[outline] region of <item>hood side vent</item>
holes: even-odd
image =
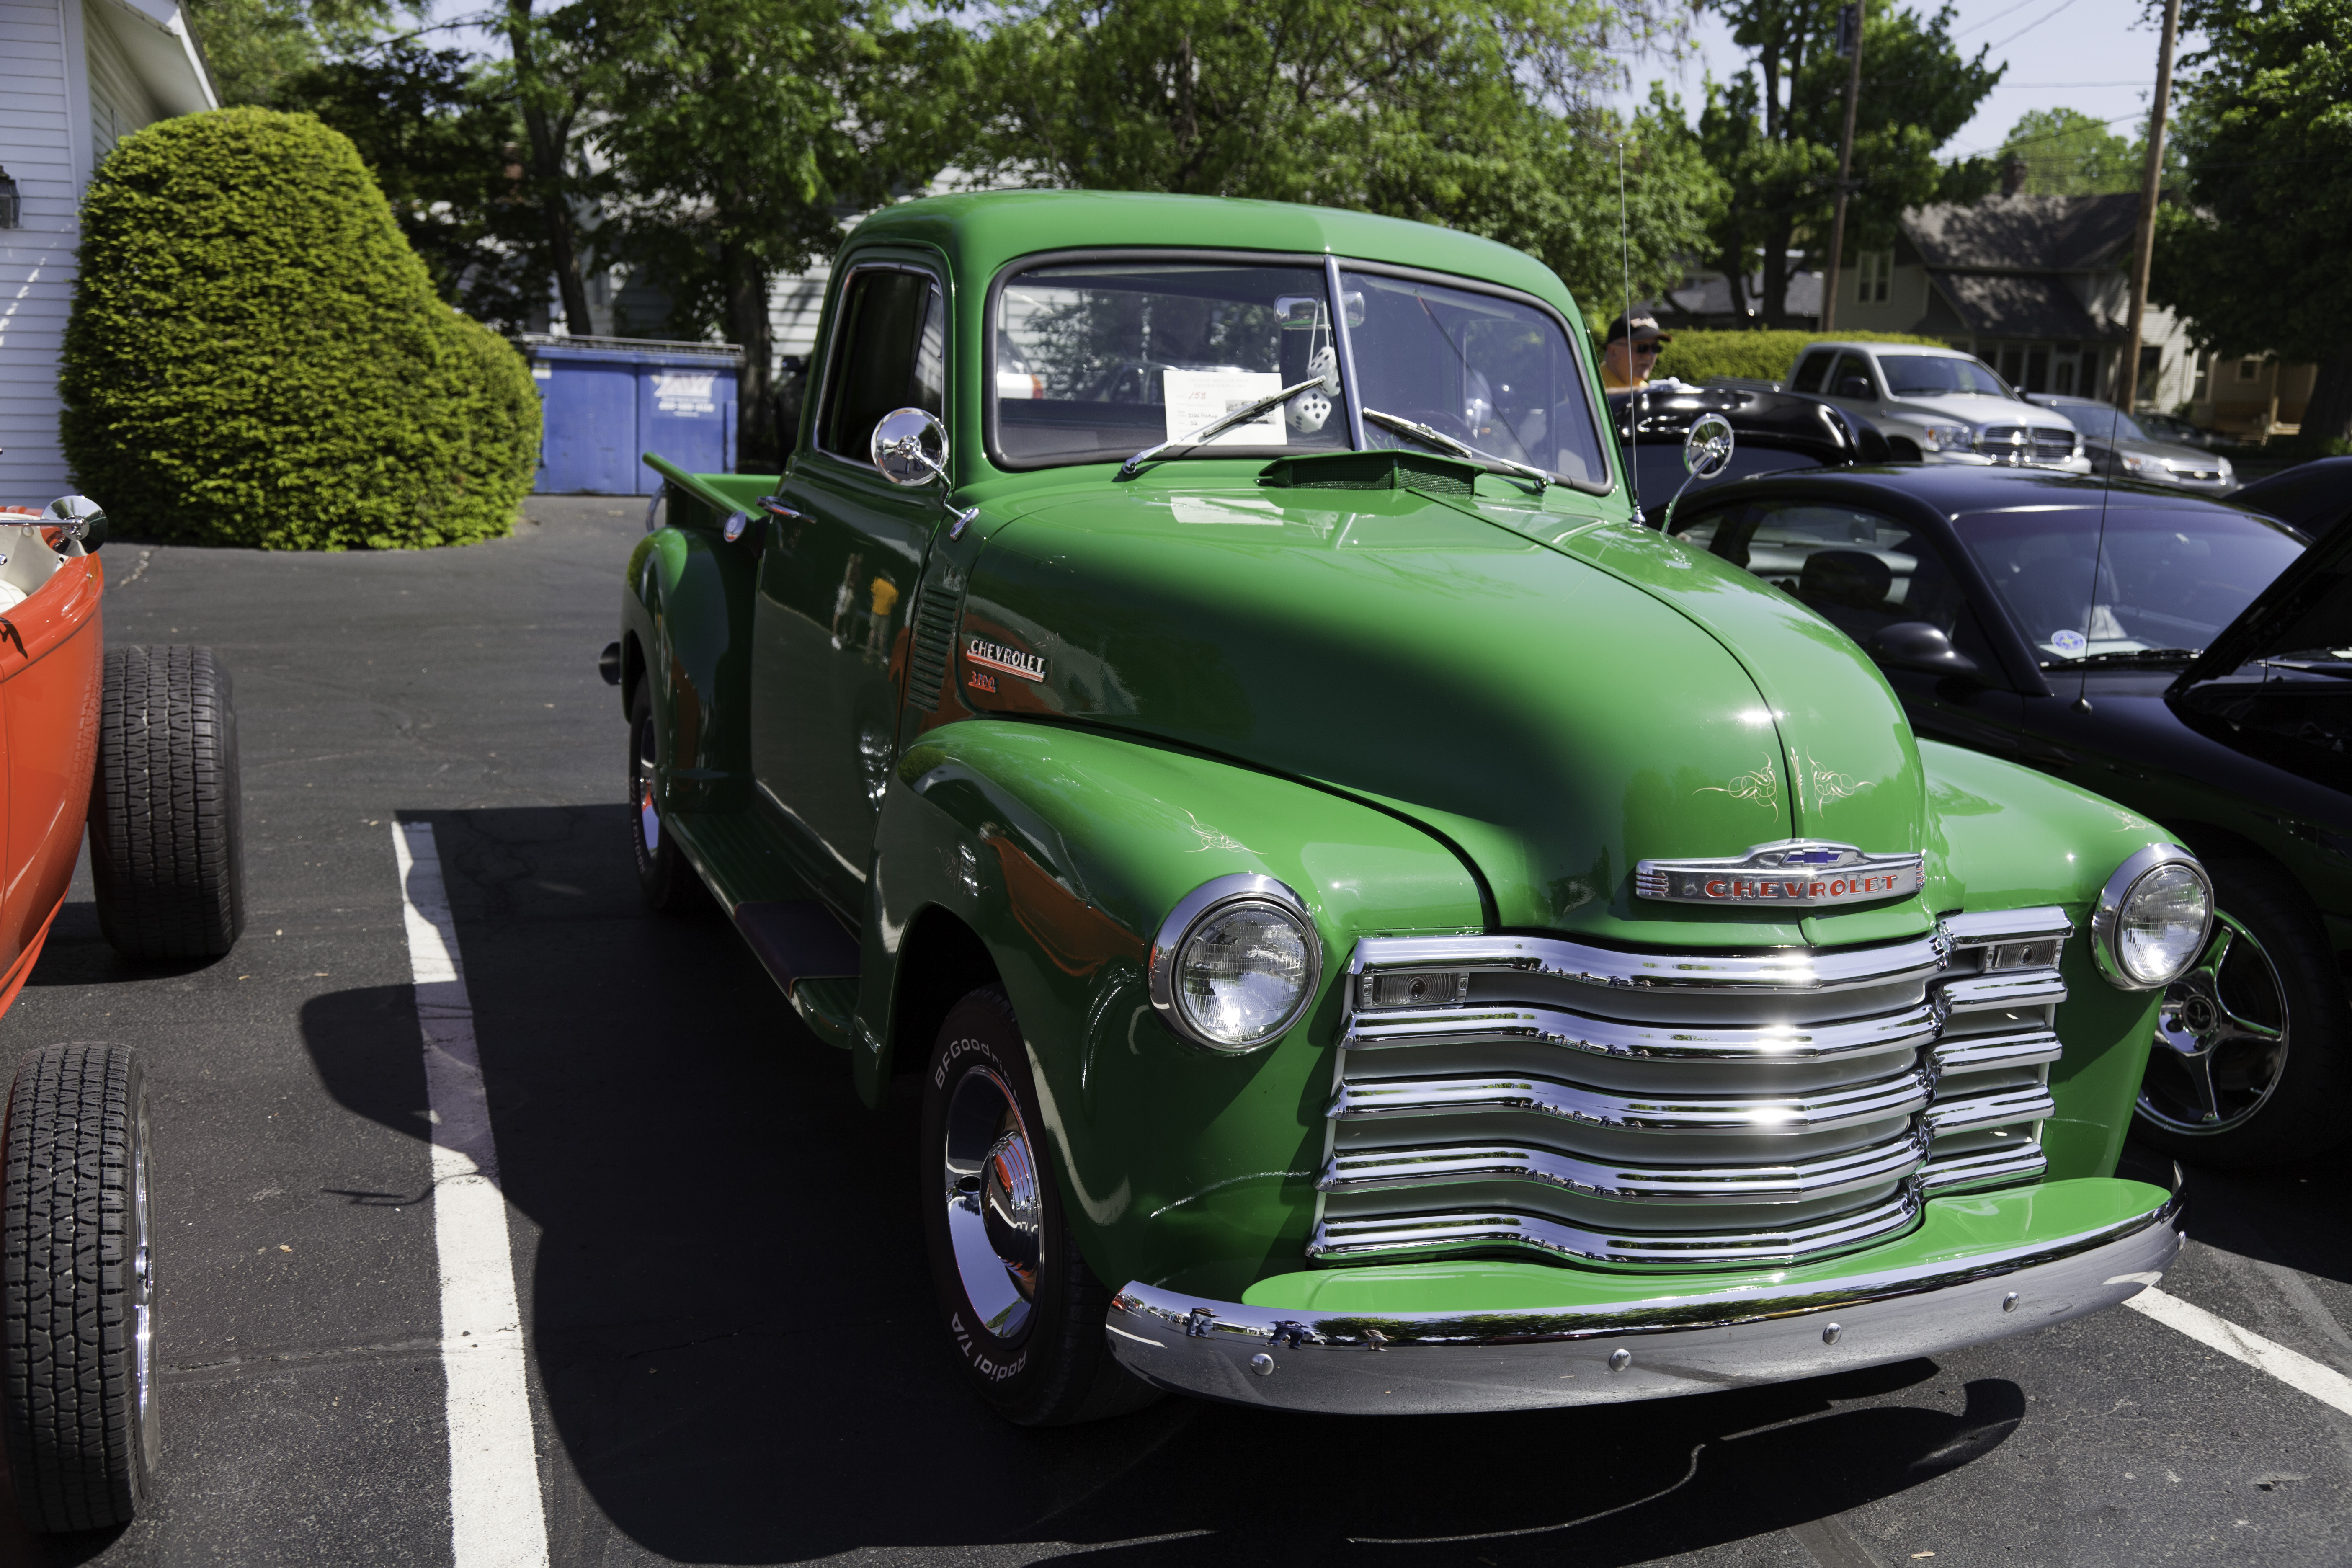
[[[953,656],[954,633],[960,617],[962,581],[961,574],[950,574],[923,584],[916,609],[909,654],[908,700],[918,711],[928,712],[937,707]]]

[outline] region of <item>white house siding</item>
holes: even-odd
[[[58,433],[57,367],[75,275],[78,198],[89,165],[90,116],[79,77],[67,63],[83,48],[81,0],[0,0],[0,164],[19,186],[21,211],[18,228],[0,231],[0,503],[40,505],[69,488]]]
[[[102,161],[121,138],[163,116],[144,86],[140,82],[114,29],[123,24],[106,3],[89,5],[83,14],[94,163]]]

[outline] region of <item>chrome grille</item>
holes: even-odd
[[[2069,430],[2015,425],[1993,425],[1979,428],[1974,444],[1977,454],[2013,464],[2047,464],[2065,461],[2075,454],[2075,436]]]
[[[2036,1124],[2051,1112],[2046,1065],[2060,1055],[2052,1011],[2066,993],[2055,965],[2071,925],[2056,908],[1948,917],[1932,936],[1864,949],[1781,949],[1749,954],[1625,952],[1554,938],[1366,938],[1354,950],[1312,1257],[1332,1262],[1523,1252],[1613,1267],[1781,1266],[1870,1244],[1909,1228],[1926,1194],[2032,1181],[2045,1169]]]

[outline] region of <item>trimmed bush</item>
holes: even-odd
[[[121,142],[100,167],[84,200],[79,282],[64,343],[62,441],[79,486],[103,505],[118,532],[163,542],[286,549],[405,548],[460,543],[507,533],[535,468],[541,412],[528,368],[513,347],[440,301],[352,142],[310,116],[238,108],[158,121]]]
[[[1942,340],[1910,335],[1859,331],[1822,334],[1794,331],[1670,331],[1673,341],[1665,345],[1652,374],[1701,384],[1717,375],[1776,381],[1786,377],[1802,349],[1811,342],[1855,341],[1916,343],[1946,347]]]

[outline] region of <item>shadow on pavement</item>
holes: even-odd
[[[1678,1401],[1496,1416],[1339,1420],[1170,1400],[1112,1424],[1041,1432],[1003,1426],[966,1394],[929,1303],[912,1179],[912,1091],[877,1115],[854,1097],[845,1058],[806,1034],[722,916],[656,916],[640,904],[626,846],[627,811],[618,806],[462,811],[433,817],[452,896],[507,1194],[520,1217],[517,1263],[556,1458],[549,1523],[553,1561],[605,1561],[614,1530],[661,1557],[704,1563],[795,1562],[853,1550],[1068,1542],[1110,1562],[1402,1563],[1646,1562],[1815,1520],[1917,1485],[1998,1447],[2025,1416],[2025,1395],[2006,1380],[1969,1384],[1962,1415],[1908,1403],[1940,1375],[1930,1361]],[[414,1007],[397,985],[324,996],[303,1011],[303,1035],[329,1091],[351,1110],[422,1138],[428,1132]]]
[[[2352,1285],[2352,1163],[2342,1148],[2305,1161],[2240,1170],[2179,1161],[2186,1181],[2188,1237],[2221,1250]],[[2172,1159],[2135,1140],[2126,1145],[2118,1173],[2161,1185],[2169,1184]]]

